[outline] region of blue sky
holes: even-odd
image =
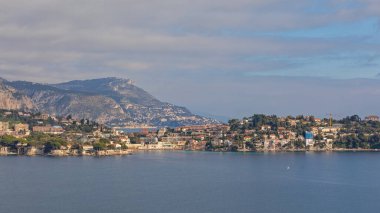
[[[360,114],[379,113],[373,106],[379,105],[377,83],[380,78],[380,0],[265,0],[202,0],[138,0],[68,0],[64,1],[54,0],[6,0],[0,2],[0,76],[10,80],[27,80],[45,83],[113,76],[135,79],[137,84],[162,100],[189,107],[193,111],[236,117],[257,113],[296,114],[294,103],[300,113],[324,115],[332,110],[337,114],[348,114],[356,112]],[[312,94],[316,97],[326,96],[326,81],[331,92],[325,97],[334,107],[324,109],[298,99]],[[339,100],[335,105],[334,98],[346,94],[360,95],[363,100],[359,106],[350,99]],[[234,88],[245,89],[242,94],[231,92]],[[293,88],[294,83],[308,88]],[[360,84],[354,79],[365,79]]]

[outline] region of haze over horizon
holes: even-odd
[[[0,76],[8,80],[24,80],[45,83],[54,83],[82,79],[90,79],[113,76],[134,79],[136,84],[162,100],[187,107],[192,111],[237,118],[258,113],[285,115],[312,114],[323,117],[330,113],[338,117],[354,114],[364,115],[379,114],[380,94],[380,0],[319,0],[305,1],[293,0],[284,2],[279,0],[260,1],[256,0],[158,1],[85,0],[81,1],[36,0],[30,1],[14,0],[0,2],[0,62]]]

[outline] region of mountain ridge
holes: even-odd
[[[85,118],[115,126],[142,125],[165,126],[198,125],[212,123],[219,123],[218,121],[191,113],[187,108],[174,105],[166,102],[162,102],[141,88],[134,85],[132,80],[112,77],[104,78],[84,80],[76,80],[54,84],[42,84],[24,81],[8,81],[4,79],[0,79],[0,96],[4,103],[0,103],[0,108],[9,109],[24,109],[37,111],[64,116],[71,115],[77,118]]]

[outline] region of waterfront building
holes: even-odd
[[[306,131],[305,134],[305,138],[306,146],[313,146],[314,144],[313,133],[311,132]]]

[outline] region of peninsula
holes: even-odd
[[[345,151],[349,150],[376,151],[380,148],[380,124],[378,116],[372,115],[362,119],[358,115],[349,116],[340,120],[335,120],[331,117],[322,119],[311,116],[294,116],[281,117],[258,114],[242,119],[232,119],[226,124],[212,124],[171,127],[142,127],[136,131],[129,131],[130,129],[111,127],[85,118],[75,119],[70,115],[62,116],[13,110],[0,110],[0,155],[35,155],[58,156],[88,156],[124,155],[141,150],[182,150],[205,151],[254,151],[258,152],[277,151]]]

